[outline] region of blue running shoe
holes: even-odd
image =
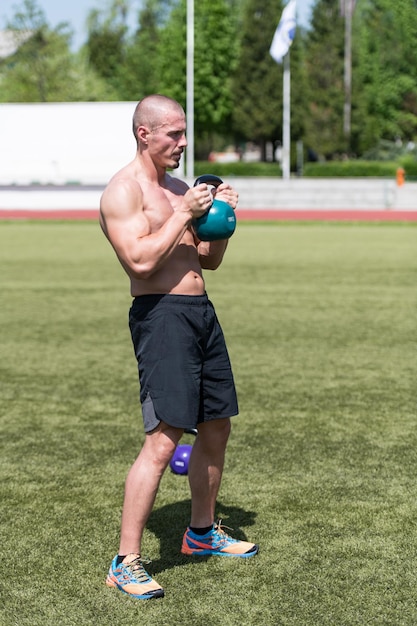
[[[117,566],[117,554],[112,562],[107,577],[106,582],[106,586],[118,588],[121,591],[137,599],[143,600],[164,597],[164,590],[151,577],[144,568],[143,563],[148,563],[151,561],[143,561],[139,555],[130,554]]]
[[[213,525],[213,529],[206,534],[201,536],[194,533],[188,527],[184,535],[182,544],[181,553],[187,555],[212,555],[234,557],[248,558],[257,554],[259,550],[259,546],[255,544],[234,539],[226,533],[221,525],[221,519],[217,523]]]

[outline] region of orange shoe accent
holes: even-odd
[[[257,554],[259,550],[258,545],[244,541],[234,539],[226,533],[221,525],[221,519],[213,527],[212,531],[202,536],[195,534],[188,527],[183,537],[181,553],[189,556],[194,555],[209,555],[226,556],[248,558]]]
[[[129,555],[117,566],[117,554],[111,565],[106,580],[107,587],[117,588],[121,591],[138,599],[149,599],[163,597],[164,592],[161,586],[154,580],[151,577],[144,568],[143,563],[149,563],[149,561],[145,561],[138,555]]]

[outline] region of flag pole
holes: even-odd
[[[186,113],[187,135],[186,164],[186,175],[188,179],[194,178],[194,0],[187,0],[187,46],[186,95]]]
[[[290,177],[290,159],[291,147],[290,116],[291,90],[290,67],[290,53],[289,50],[283,59],[283,139],[282,146],[283,144],[282,161],[282,175],[283,179],[288,180]]]
[[[345,0],[343,4],[345,23],[345,41],[344,64],[344,83],[345,91],[344,114],[344,134],[349,145],[351,130],[351,102],[352,80],[352,22],[354,3],[352,0]]]
[[[290,57],[289,50],[295,36],[296,26],[296,0],[289,0],[282,12],[281,18],[274,34],[270,49],[270,53],[273,59],[278,63],[283,63],[283,119],[282,164],[282,175],[284,179],[290,179],[290,154],[291,150],[290,127],[290,108],[291,96],[290,91],[291,87],[290,72]]]

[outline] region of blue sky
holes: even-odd
[[[110,0],[69,0],[65,2],[58,0],[37,0],[36,3],[44,12],[48,22],[51,27],[55,27],[58,23],[64,21],[69,22],[74,31],[73,46],[74,50],[79,48],[86,38],[86,31],[85,24],[87,16],[90,10],[94,8],[105,8],[110,5]],[[1,0],[0,7],[0,30],[4,29],[7,21],[11,19],[17,8],[21,7],[23,3],[16,0]],[[311,10],[315,0],[297,0],[297,8],[298,20],[301,25],[306,26],[308,22]],[[130,3],[132,8],[131,15],[132,26],[136,26],[136,17],[141,4],[141,0],[131,0]],[[277,19],[277,24],[280,16],[278,14]]]

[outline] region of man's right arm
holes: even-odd
[[[151,226],[144,210],[144,202],[142,189],[137,181],[125,180],[118,180],[109,184],[102,196],[100,210],[100,222],[103,230],[114,249],[122,265],[130,276],[137,279],[147,279],[164,264],[180,243],[193,218],[193,204],[194,194],[190,194],[188,199],[184,197],[181,207],[174,211],[156,232],[152,232]]]

